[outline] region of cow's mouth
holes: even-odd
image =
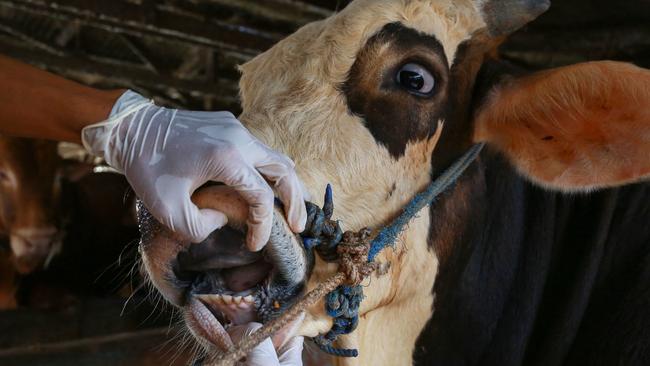
[[[285,280],[267,250],[256,253],[247,251],[244,244],[245,237],[244,232],[228,227],[216,231],[204,242],[192,245],[189,249],[178,254],[175,274],[177,278],[189,284],[186,293],[186,302],[189,308],[188,323],[198,326],[200,335],[223,349],[228,347],[227,339],[223,340],[221,327],[244,324],[254,321],[263,322],[273,318],[276,314],[288,305],[301,293],[304,282],[291,283]],[[213,321],[206,321],[205,316],[213,316]],[[300,269],[287,269],[293,273]]]
[[[273,226],[270,240],[261,252],[253,253],[246,249],[244,231],[247,205],[224,187],[203,188],[195,201],[200,207],[221,210],[229,219],[229,225],[212,233],[206,240],[198,244],[182,245],[185,249],[169,259],[172,264],[172,272],[165,276],[173,278],[174,287],[183,290],[181,306],[189,329],[212,351],[224,351],[232,348],[232,343],[225,330],[228,326],[244,324],[255,321],[264,323],[276,317],[294,303],[303,292],[313,263],[313,255],[305,250],[299,238],[291,232],[283,217],[283,212],[277,207],[274,213]],[[170,236],[160,232],[167,230],[158,225],[157,233],[149,240],[143,239],[144,255],[155,261],[156,252]],[[141,228],[144,221],[151,220],[149,215],[140,215]],[[280,346],[286,339],[278,339],[273,342]],[[158,276],[149,269],[152,279]],[[156,285],[163,293],[164,287]]]

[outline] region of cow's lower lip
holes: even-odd
[[[190,292],[186,307],[188,308],[188,326],[194,327],[193,331],[216,347],[220,351],[228,351],[232,349],[233,343],[226,331],[228,327],[247,324],[253,322],[262,322],[270,316],[264,309],[262,305],[269,293],[276,291],[271,281],[271,272],[252,288],[236,291],[227,288],[208,292],[194,291]],[[295,329],[295,322],[288,326],[273,339],[273,343],[279,347],[290,337]]]
[[[193,294],[188,301],[189,318],[188,325],[195,328],[194,332],[217,347],[221,351],[227,351],[231,349],[233,343],[226,331],[227,327],[245,324],[258,320],[257,309],[255,303],[257,292],[254,288],[236,293],[231,292],[229,293]]]

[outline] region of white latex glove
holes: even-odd
[[[296,337],[291,340],[277,352],[274,347],[270,338],[268,338],[259,345],[246,357],[246,361],[239,364],[243,366],[302,366],[303,337]],[[251,334],[263,325],[259,323],[249,323],[249,324],[231,327],[227,330],[234,344],[238,344],[242,338]]]
[[[274,200],[274,193],[263,177],[274,183],[278,196],[285,206],[289,225],[297,233],[304,229],[306,213],[301,184],[294,170],[294,163],[287,157],[270,149],[250,134],[230,112],[201,112],[170,109],[157,106],[151,101],[132,91],[127,91],[116,101],[108,120],[83,128],[82,139],[86,150],[105,159],[110,166],[123,173],[148,210],[163,224],[194,242],[202,242],[211,232],[227,224],[227,218],[220,212],[207,209],[198,209],[190,200],[191,194],[199,187],[209,181],[221,182],[237,190],[249,204],[247,243],[250,250],[260,250],[266,243],[270,235]]]

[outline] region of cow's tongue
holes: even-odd
[[[222,270],[221,274],[227,288],[234,292],[239,292],[253,288],[267,277],[271,269],[272,265],[263,261],[259,261],[254,263],[238,267],[235,267]]]

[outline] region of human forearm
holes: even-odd
[[[0,134],[80,143],[81,129],[87,125],[101,121],[107,118],[113,105],[125,90],[114,90],[104,91],[85,86],[0,55]]]

